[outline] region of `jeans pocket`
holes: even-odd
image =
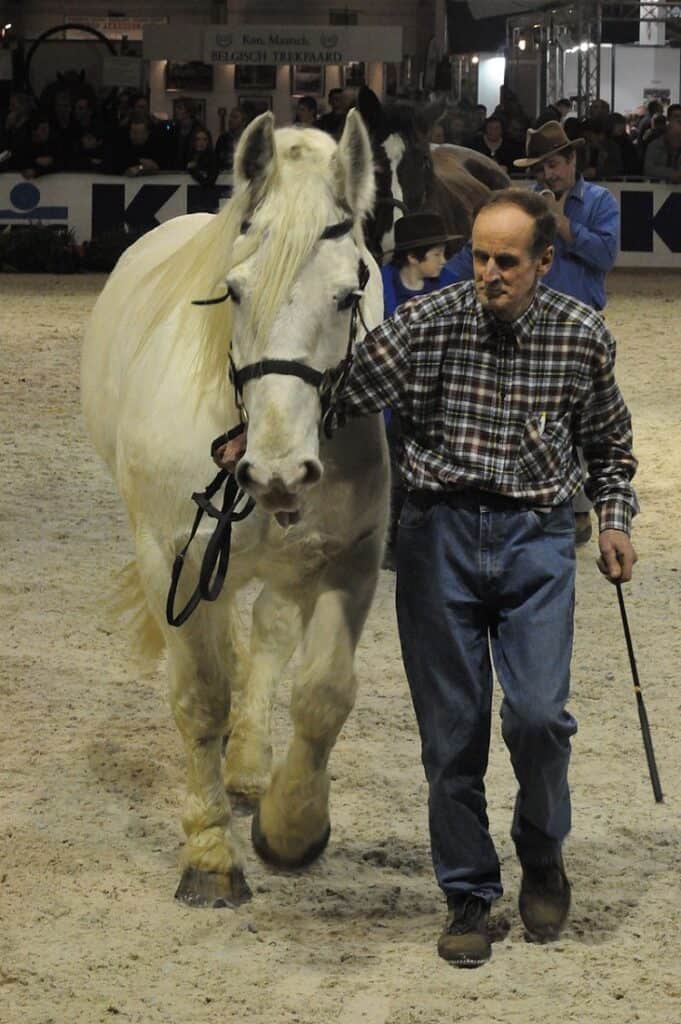
[[[548,508],[544,507],[531,509],[530,514],[545,534],[558,536],[563,535],[574,535],[575,529],[575,519],[571,500],[557,506]]]
[[[434,495],[418,493],[410,493],[407,497],[401,509],[399,520],[399,529],[416,529],[425,523],[429,516],[429,514],[438,502],[438,498]]]

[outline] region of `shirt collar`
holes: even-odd
[[[527,309],[516,319],[512,321],[504,321],[500,320],[478,302],[483,324],[482,342],[491,345],[496,344],[499,340],[512,343],[517,347],[527,343],[531,338],[538,314],[538,295],[536,294]]]

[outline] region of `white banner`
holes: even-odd
[[[102,59],[102,85],[109,88],[114,87],[140,89],[142,82],[142,58],[104,55]]]
[[[80,174],[55,174],[28,181],[13,173],[1,173],[0,178],[0,228],[31,223],[66,225],[74,231],[77,241],[81,242],[109,232],[124,231],[136,234],[172,217],[192,212],[217,210],[232,192],[232,174],[222,174],[214,188],[199,187],[188,175],[167,174],[138,178]],[[656,183],[605,183],[618,201],[622,215],[620,250],[617,267],[681,268],[681,187]]]
[[[359,61],[399,62],[402,58],[402,27],[364,26],[360,27],[316,26],[269,26],[263,25],[243,26],[220,25],[205,27],[203,57],[206,62],[236,64],[269,65],[323,65]]]

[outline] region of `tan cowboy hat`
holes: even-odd
[[[556,121],[548,121],[536,129],[528,129],[526,136],[526,153],[525,157],[513,161],[515,167],[530,167],[542,162],[563,151],[584,145],[585,140],[581,138],[570,140],[567,136],[562,126]]]

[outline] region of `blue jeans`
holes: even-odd
[[[432,495],[417,491],[409,495],[402,511],[397,542],[397,612],[402,653],[421,735],[423,763],[429,787],[429,817],[433,863],[438,882],[446,895],[472,893],[490,901],[502,895],[499,863],[488,827],[484,781],[488,762],[493,678],[489,648],[504,695],[501,710],[503,735],[519,785],[511,833],[522,863],[541,864],[555,859],[570,828],[571,812],[567,777],[571,736],[576,732],[576,722],[566,710],[573,635],[575,561],[574,516],[570,501],[553,509],[532,509],[504,499],[467,492]]]

